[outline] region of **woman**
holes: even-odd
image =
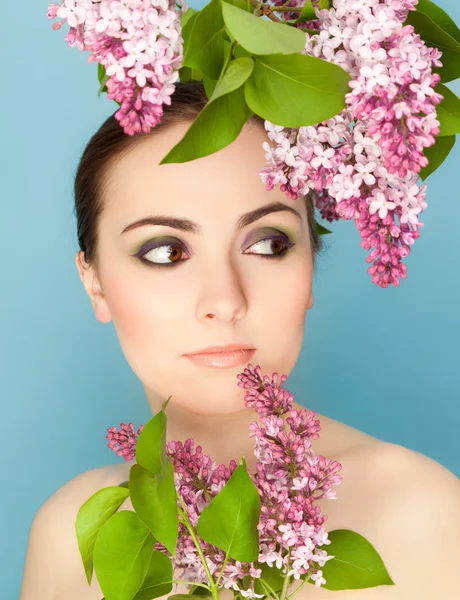
[[[268,196],[257,175],[264,160],[262,144],[267,138],[263,119],[254,116],[234,142],[217,153],[191,162],[159,165],[162,158],[179,141],[208,100],[201,83],[178,83],[170,106],[165,105],[162,122],[148,134],[128,137],[112,115],[90,141],[84,153],[76,176],[75,193],[80,250],[75,257],[77,269],[98,321],[113,322],[126,360],[143,384],[153,415],[169,396],[167,441],[194,438],[218,464],[245,456],[249,470],[256,471],[248,424],[257,418],[255,411],[244,407],[244,390],[238,386],[236,377],[248,363],[261,366],[263,374],[291,374],[302,347],[306,312],[314,306],[312,286],[316,258],[322,243],[316,232],[312,197],[293,202],[276,188]],[[366,537],[379,552],[395,585],[336,592],[307,585],[296,598],[410,599],[458,599],[460,553],[460,483],[455,475],[429,458],[402,447],[380,440],[318,413],[322,433],[313,446],[315,453],[341,462],[343,479],[334,502],[317,502],[327,516],[326,530],[349,528]],[[21,600],[100,600],[103,596],[95,576],[88,587],[73,528],[79,507],[98,489],[127,480],[131,462],[84,472],[59,489],[38,511],[30,533]],[[188,355],[210,347],[232,344],[246,347],[213,361]],[[175,593],[188,593],[186,586],[179,586]],[[129,499],[120,509],[133,510]],[[220,597],[233,597],[228,589]]]

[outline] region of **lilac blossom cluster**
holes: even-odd
[[[427,47],[411,25],[403,26],[409,10],[414,10],[418,0],[334,0],[331,10],[316,10],[318,34],[309,35],[303,53],[337,64],[352,76],[350,83],[352,90],[345,96],[346,108],[338,115],[317,125],[290,129],[265,121],[268,137],[278,145],[274,149],[267,141],[263,144],[268,165],[259,173],[268,191],[276,185],[292,200],[311,192],[323,218],[331,222],[340,218],[348,220],[353,218],[362,238],[361,246],[370,252],[366,261],[373,264],[367,269],[374,283],[384,288],[390,285],[398,286],[406,276],[406,265],[401,262],[410,252],[410,247],[420,236],[419,227],[424,226],[418,217],[426,207],[426,184],[419,185],[419,173],[428,163],[423,149],[433,145],[440,130],[435,107],[444,97],[433,90],[440,80],[440,75],[432,73],[432,68],[442,66],[439,49]],[[285,12],[284,19],[296,18],[297,13]]]
[[[180,17],[189,7],[182,4],[178,11],[175,6],[175,0],[101,0],[97,3],[90,0],[62,0],[61,4],[49,4],[47,15],[48,19],[62,18],[52,26],[57,31],[66,21],[71,27],[65,38],[71,48],[77,46],[80,51],[89,51],[88,63],[97,62],[104,66],[109,78],[106,82],[108,98],[120,103],[120,108],[114,115],[126,133],[132,136],[141,131],[147,133],[160,122],[163,114],[163,103],[171,105],[171,96],[175,90],[174,84],[179,78],[179,69],[183,62],[183,39],[181,34]]]
[[[315,562],[321,567],[333,557],[319,547],[331,543],[323,525],[328,518],[314,502],[323,498],[336,499],[332,486],[340,484],[343,478],[338,474],[342,467],[340,463],[315,454],[311,447],[311,441],[319,438],[320,422],[314,418],[316,413],[292,408],[293,395],[281,386],[288,378],[274,373],[271,378],[262,375],[260,366],[249,365],[237,376],[239,387],[246,389],[245,406],[254,409],[260,418],[260,424],[255,421],[250,424],[250,437],[255,437],[256,474],[248,472],[259,493],[261,504],[261,513],[258,526],[260,547],[258,562],[280,569],[284,575],[298,580],[307,572],[317,588],[326,583],[322,570],[313,566]],[[195,527],[203,510],[225,485],[238,465],[233,459],[228,466],[218,465],[190,438],[184,442],[171,441],[166,444],[166,453],[174,463],[174,477],[176,490],[186,508],[189,521]],[[180,580],[207,583],[206,573],[193,540],[184,524],[180,522],[176,559],[170,556],[174,567],[184,568]],[[223,588],[237,590],[243,597],[262,598],[254,590],[254,580],[261,577],[262,569],[250,563],[229,559],[222,574],[221,580]],[[121,433],[114,427],[108,428],[109,447],[128,461],[135,456],[135,447],[141,428],[136,433],[132,423],[122,426]],[[220,549],[198,538],[211,574],[220,573],[226,554]],[[249,589],[241,589],[237,582],[249,576],[253,579]],[[169,554],[166,548],[157,541],[155,549]],[[289,429],[285,429],[284,414]]]

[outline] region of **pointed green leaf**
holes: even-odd
[[[122,487],[130,489],[129,488],[129,481],[125,481],[123,482],[119,484],[118,483],[118,487]]]
[[[451,135],[453,136],[438,137],[435,144],[432,146],[424,149],[424,155],[429,159],[429,164],[420,171],[419,175],[422,180],[426,180],[428,176],[432,174],[446,159],[456,142],[456,135]]]
[[[342,529],[328,532],[328,537],[332,543],[324,547],[328,555],[334,556],[321,567],[326,583],[322,587],[331,590],[359,589],[387,585],[395,585],[390,577],[380,556],[368,540],[356,532]],[[307,583],[316,584],[311,579]]]
[[[433,71],[440,74],[443,82],[447,82],[456,79],[460,76],[460,42],[453,37],[428,16],[418,11],[410,11],[403,25],[412,25],[427,46],[438,48],[443,54],[440,60],[444,66],[440,68],[434,68]]]
[[[164,413],[169,403],[172,396],[172,394],[162,405],[162,409],[161,409]]]
[[[127,510],[116,513],[102,526],[96,540],[94,548],[94,566],[100,587],[104,594],[105,600],[132,600],[141,587],[147,573],[155,541],[148,528],[133,511]]]
[[[173,568],[170,558],[164,553],[159,551],[153,550],[147,574],[140,589],[132,600],[152,600],[161,596],[167,595],[172,590]]]
[[[316,15],[315,10],[312,4],[312,0],[307,0],[307,2],[305,3],[299,16],[295,21],[296,22],[304,22],[317,19]]]
[[[92,580],[93,564],[93,551],[96,538],[101,528],[117,511],[129,495],[129,491],[125,488],[117,486],[111,486],[102,489],[93,494],[79,509],[76,520],[75,527],[78,545],[82,559],[88,584],[90,585]]]
[[[209,77],[217,79],[221,70],[224,58],[223,43],[223,36],[225,29],[224,21],[222,17],[221,0],[212,0],[204,8],[190,18],[182,30],[182,36],[184,40],[184,56],[183,65],[185,66],[197,68]]]
[[[222,1],[222,14],[226,27],[241,46],[251,53],[261,55],[280,53],[284,55],[300,52],[306,47],[306,34],[299,29],[282,23],[262,19],[229,3]]]
[[[316,223],[316,230],[319,236],[334,233],[323,226],[319,223]]]
[[[237,138],[243,126],[253,113],[248,108],[245,101],[243,88],[241,87],[235,91],[220,97],[213,101],[208,103],[193,122],[183,137],[158,164],[186,162],[210,155],[227,146]]]
[[[218,81],[211,98],[210,102],[241,87],[251,74],[254,67],[254,62],[252,58],[246,57],[241,57],[231,61],[222,79]]]
[[[166,455],[166,432],[167,418],[165,412],[161,410],[145,425],[137,441],[135,451],[137,464],[141,466],[152,474],[156,474],[161,471],[161,467]]]
[[[301,54],[294,54],[286,56],[279,54],[263,56],[254,56],[255,65],[252,74],[244,85],[245,97],[248,105],[255,113],[277,125],[295,128],[302,126],[313,125],[337,115],[345,108],[345,94],[350,91],[348,83],[351,79],[350,75],[340,67],[321,59]]]
[[[99,97],[100,99],[101,93],[109,91],[106,85],[107,82],[110,78],[110,76],[106,75],[106,70],[104,66],[102,64],[98,63],[98,77],[100,85],[98,93],[98,99]]]
[[[439,136],[448,136],[460,133],[460,99],[446,86],[442,84],[438,84],[435,89],[436,92],[441,94],[445,97],[436,108],[437,114],[437,118],[440,122],[440,131]]]
[[[178,533],[177,496],[174,481],[174,467],[170,457],[166,457],[160,473],[154,475],[139,465],[132,465],[130,472],[130,494],[133,507],[140,518],[149,528],[153,536],[170,551],[175,558]]]
[[[205,541],[225,551],[230,557],[243,562],[252,562],[256,560],[259,554],[259,533],[257,527],[259,522],[261,507],[259,494],[257,489],[248,473],[245,465],[240,465],[235,470],[227,483],[201,514],[196,527],[198,535]]]
[[[97,67],[98,71],[98,77],[99,83],[101,83],[105,75],[105,67],[100,63],[99,62]]]
[[[437,25],[460,43],[460,31],[456,24],[444,10],[436,4],[428,0],[418,0],[416,7],[417,11],[422,13],[431,18]]]

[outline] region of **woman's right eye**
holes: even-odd
[[[164,243],[151,247],[143,248],[135,256],[149,266],[154,266],[165,267],[174,266],[186,259],[180,258],[184,251],[179,245],[168,243]]]

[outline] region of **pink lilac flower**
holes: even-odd
[[[432,68],[442,66],[439,49],[427,47],[411,26],[403,26],[409,10],[415,10],[418,0],[334,0],[331,9],[319,10],[315,0],[317,21],[308,23],[307,29],[316,28],[320,33],[308,36],[303,53],[337,63],[351,75],[350,92],[345,95],[346,108],[333,118],[311,127],[284,128],[265,121],[267,135],[276,145],[264,144],[266,165],[259,174],[268,192],[277,184],[290,200],[311,192],[322,218],[331,222],[340,218],[354,221],[361,235],[361,246],[370,252],[367,258],[368,270],[373,282],[383,288],[400,285],[400,280],[406,278],[406,265],[402,262],[410,252],[410,247],[420,236],[419,228],[424,227],[419,218],[426,206],[426,185],[419,183],[419,171],[429,163],[423,151],[435,143],[440,124],[436,117],[436,108],[443,97],[434,90],[441,77],[432,72]],[[295,19],[298,13],[283,13],[280,18]],[[275,5],[283,5],[283,0],[276,0]],[[304,5],[300,0],[291,6]]]
[[[120,425],[120,430],[114,427],[108,428],[106,439],[110,440],[108,446],[111,449],[119,456],[123,456],[124,459],[129,462],[135,457],[135,448],[137,440],[144,427],[142,424],[136,433],[134,429],[133,423],[126,424],[122,423]]]
[[[97,3],[90,0],[62,0],[60,4],[49,4],[47,15],[49,19],[61,18],[59,22],[53,24],[53,29],[58,30],[66,21],[70,28],[65,38],[69,46],[90,52],[88,62],[98,62],[106,68],[108,98],[116,101],[120,106],[115,115],[125,133],[132,136],[141,131],[147,133],[160,122],[163,112],[162,103],[171,104],[171,99],[183,60],[183,39],[181,35],[180,18],[189,6],[182,3],[178,10],[175,0],[101,0]]]
[[[260,366],[249,365],[237,376],[238,386],[245,389],[245,407],[254,409],[261,420],[250,423],[250,436],[255,438],[256,473],[248,472],[259,493],[261,504],[261,512],[258,525],[260,549],[257,563],[278,568],[287,576],[297,580],[308,573],[317,587],[326,583],[321,570],[317,571],[314,562],[321,566],[334,557],[320,547],[331,544],[324,527],[327,517],[314,502],[322,498],[337,499],[332,488],[343,481],[338,473],[342,467],[340,463],[314,453],[311,447],[312,441],[319,438],[320,422],[314,418],[316,413],[292,408],[293,395],[282,386],[288,376],[273,373],[271,378],[261,373]],[[166,452],[173,462],[175,487],[178,495],[185,505],[189,521],[195,528],[203,511],[226,484],[237,467],[233,459],[228,466],[218,465],[190,438],[183,442],[171,441],[166,444]],[[182,568],[180,580],[207,583],[206,574],[193,540],[184,524],[180,522],[176,558],[171,557],[174,569]],[[237,590],[246,598],[261,598],[254,590],[254,580],[261,577],[262,569],[253,563],[248,564],[229,558],[220,581],[223,588]],[[120,432],[114,427],[108,428],[109,447],[129,462],[135,455],[135,446],[143,426],[136,433],[132,423],[122,426]],[[220,573],[226,555],[222,550],[198,538],[211,574]],[[248,576],[252,578],[250,588],[241,588],[241,581]],[[155,549],[169,554],[166,548],[157,542]]]

